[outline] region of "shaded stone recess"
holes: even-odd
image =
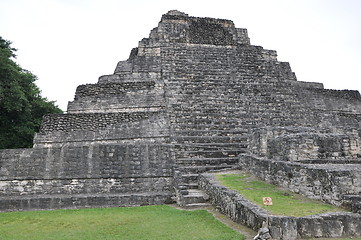
[[[117,63],[113,74],[100,76],[98,83],[81,85],[76,90],[74,100],[69,102],[67,114],[45,116],[40,131],[34,139],[34,149],[0,151],[0,199],[5,203],[25,206],[46,207],[42,204],[32,203],[44,193],[42,201],[50,201],[52,206],[63,207],[95,206],[86,199],[97,194],[96,206],[104,200],[104,206],[115,204],[108,197],[105,201],[101,194],[118,194],[116,202],[123,206],[128,195],[134,205],[167,202],[171,196],[182,206],[194,206],[207,200],[198,187],[199,174],[210,170],[238,168],[244,165],[238,155],[245,154],[260,156],[275,161],[291,161],[321,160],[325,162],[357,160],[360,153],[361,98],[357,91],[340,91],[324,89],[321,83],[298,81],[289,63],[278,61],[276,51],[252,45],[246,28],[237,28],[231,20],[193,17],[173,9],[164,15],[156,27],[132,49],[128,59]],[[347,204],[353,209],[358,209],[357,178],[353,179],[352,171],[344,171],[347,180],[352,179],[353,192],[346,187],[333,197],[332,189],[328,192],[333,202]],[[73,205],[63,204],[76,195]],[[155,196],[159,196],[158,200],[151,200]]]
[[[294,239],[318,237],[319,238],[348,237],[359,236],[361,233],[361,214],[345,213],[338,212],[301,217],[296,217],[278,216],[269,214],[269,228],[272,239],[285,239],[290,240]],[[215,177],[214,173],[204,173],[200,176],[199,183],[200,187],[208,194],[213,205],[220,211],[228,216],[234,221],[245,225],[257,231],[262,226],[262,222],[266,221],[267,215],[267,211],[245,199],[242,195],[219,184]]]
[[[148,118],[156,113],[142,112],[136,112],[134,113],[97,113],[65,114],[58,114],[46,115],[43,119],[39,134],[45,134],[53,132],[69,132],[73,131],[82,130],[94,131],[98,129],[104,128],[110,125],[113,125],[131,122],[136,122]]]
[[[124,82],[113,82],[82,85],[78,87],[76,92],[75,101],[69,102],[68,107],[68,113],[92,113],[97,112],[101,113],[108,112],[121,112],[152,111],[161,110],[165,107],[163,84],[161,81],[153,79],[149,79],[149,81],[140,81],[138,78]],[[136,76],[144,79],[144,73],[140,76]]]
[[[155,82],[150,81],[148,82],[133,82],[119,83],[97,84],[91,84],[81,85],[77,87],[76,94],[74,99],[76,100],[82,97],[92,96],[111,95],[118,95],[126,93],[128,91],[134,91],[149,90],[155,87]]]

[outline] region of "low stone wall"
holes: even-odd
[[[322,237],[340,237],[361,236],[361,215],[353,213],[329,213],[303,217],[295,217],[279,216],[269,215],[269,225],[270,233],[273,239],[286,239],[288,240],[301,238]],[[266,220],[267,212],[263,209],[247,200],[236,191],[230,190],[219,184],[215,177],[214,173],[201,174],[199,181],[199,187],[209,195],[211,203],[218,209],[229,217],[234,221],[238,223],[243,224],[257,231],[261,227],[262,222]]]
[[[88,194],[66,195],[37,195],[36,197],[32,196],[25,196],[14,198],[8,198],[0,197],[0,212],[6,211],[42,210],[47,209],[71,209],[97,207],[127,207],[132,206],[155,205],[165,204],[171,200],[171,193],[151,192],[147,192],[145,193],[113,194]]]
[[[0,211],[17,210],[44,209],[99,206],[125,206],[155,204],[163,204],[171,199],[173,192],[173,170],[174,164],[171,160],[169,145],[162,143],[139,141],[132,144],[89,144],[84,145],[74,144],[65,144],[60,147],[56,147],[25,149],[14,149],[0,150]]]
[[[291,162],[277,161],[264,158],[260,158],[249,155],[240,155],[240,159],[239,164],[241,169],[253,174],[269,183],[284,187],[294,192],[299,193],[308,197],[326,202],[339,206],[343,204],[343,195],[361,195],[361,162],[349,164],[344,163],[324,164],[305,164],[297,162]]]

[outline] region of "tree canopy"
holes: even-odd
[[[29,71],[20,67],[14,60],[16,57],[15,52],[17,50],[11,47],[11,42],[0,37],[0,149],[9,148],[23,148],[32,147],[34,134],[39,130],[42,118],[44,114],[53,113],[60,113],[62,112],[53,102],[41,97],[41,92],[35,83],[37,77]]]

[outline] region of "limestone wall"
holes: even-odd
[[[304,101],[305,105],[313,109],[326,110],[339,110],[357,113],[361,113],[361,104],[360,106],[361,99],[359,91],[343,90],[339,90],[311,88],[307,88],[305,89],[300,89],[297,93]]]
[[[360,157],[360,140],[359,131],[356,129],[339,129],[333,133],[331,129],[319,129],[303,127],[266,127],[252,130],[248,148],[250,152],[258,156],[265,157],[276,160],[287,161],[298,161],[308,159],[352,159]]]
[[[69,209],[88,208],[111,207],[125,207],[149,205],[160,205],[170,201],[170,194],[162,192],[149,192],[145,193],[112,194],[76,194],[72,195],[68,194],[47,195],[43,195],[29,196],[31,195],[16,197],[10,197],[6,198],[0,197],[0,211],[18,211],[39,210],[50,209],[48,210],[59,209]]]
[[[82,85],[77,88],[74,101],[68,103],[68,113],[95,113],[100,112],[104,113],[109,112],[137,112],[161,110],[165,105],[163,83],[159,80],[144,81],[144,78],[143,81],[135,80],[132,82],[128,81],[122,82],[112,82],[93,84]]]
[[[173,163],[171,159],[168,145],[143,141],[136,144],[132,143],[119,145],[105,145],[93,144],[82,146],[75,144],[66,144],[60,147],[8,150],[0,150],[0,211],[9,210],[50,209],[57,208],[121,206],[129,206],[151,204],[163,204],[171,199],[173,188]]]
[[[306,133],[300,134],[292,134],[269,140],[268,145],[269,157],[276,160],[295,161],[306,159],[347,159],[358,158],[360,155],[360,144],[358,136],[335,134],[314,134]]]
[[[120,124],[124,123],[128,123],[137,122],[147,119],[157,114],[153,112],[136,112],[134,113],[92,113],[70,114],[57,114],[45,115],[39,132],[41,134],[45,134],[53,132],[69,132],[73,131],[82,130],[95,131],[99,129],[106,128],[107,126]]]
[[[126,113],[90,114],[77,114],[55,115],[49,115],[45,117],[40,133],[36,134],[34,141],[34,147],[46,147],[50,144],[54,146],[65,143],[78,142],[80,145],[92,143],[103,143],[110,142],[122,144],[122,142],[126,141],[130,142],[144,139],[155,142],[164,142],[169,136],[169,127],[168,122],[163,113],[155,112],[140,112],[135,113]]]
[[[312,149],[302,155],[303,147],[309,148],[309,138],[300,137],[297,160],[308,158],[325,153],[323,158],[358,158],[361,115],[361,99],[356,92],[324,90],[322,84],[298,82],[288,62],[277,61],[277,52],[251,45],[246,29],[236,28],[231,20],[192,17],[177,11],[170,11],[150,33],[149,37],[141,40],[138,46],[132,50],[127,60],[118,62],[114,74],[101,76],[97,84],[82,85],[77,88],[74,101],[69,102],[67,114],[45,116],[40,131],[34,139],[34,150],[11,150],[1,152],[2,191],[28,195],[54,190],[51,194],[99,194],[103,192],[111,194],[124,194],[127,189],[131,192],[145,191],[148,186],[157,193],[164,188],[169,189],[172,169],[176,169],[190,188],[196,187],[197,173],[209,170],[237,166],[237,154],[246,152],[293,160],[292,136],[275,139],[264,138],[252,130],[266,127],[298,127],[318,129],[316,133],[322,133],[322,129],[332,129],[326,134],[335,134],[337,141],[322,153],[320,149],[329,138],[313,138]],[[114,147],[114,152],[104,152],[101,148]],[[16,204],[29,204],[16,199]],[[355,130],[354,134],[349,135],[349,129]],[[157,186],[156,178],[162,181]],[[154,162],[156,170],[150,165]],[[98,186],[97,191],[91,185]],[[164,171],[162,176],[158,171]]]
[[[82,85],[78,86],[75,95],[75,100],[76,100],[82,97],[93,96],[111,96],[123,94],[129,91],[137,92],[140,91],[141,93],[145,90],[149,90],[155,87],[155,82],[153,81],[148,81],[146,82],[127,82],[119,83],[97,84],[90,84]]]
[[[154,189],[169,191],[170,187],[173,163],[169,160],[169,147],[162,144],[142,142],[138,144],[108,145],[101,145],[93,144],[82,146],[67,144],[60,147],[10,150],[4,150],[0,151],[1,156],[0,183],[0,194],[3,196],[45,193],[55,194],[68,193],[75,193],[128,192],[144,190],[150,191]]]

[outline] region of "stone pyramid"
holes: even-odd
[[[49,115],[45,116],[39,133],[35,136],[33,149],[0,150],[0,210],[48,209],[105,206],[129,206],[166,203],[176,201],[182,206],[198,206],[206,203],[207,197],[198,188],[199,173],[220,169],[247,168],[244,163],[246,154],[287,162],[318,161],[337,161],[342,164],[352,161],[359,169],[361,106],[361,97],[358,91],[324,89],[321,83],[302,82],[297,80],[288,62],[278,62],[276,51],[251,45],[246,28],[236,28],[231,20],[191,17],[184,13],[174,10],[163,15],[157,27],[132,50],[128,59],[118,63],[113,74],[100,77],[98,83],[77,86],[74,101],[68,103],[67,114]],[[361,180],[353,191],[346,194],[357,197],[361,190]],[[340,203],[341,199],[331,199],[335,203]]]

